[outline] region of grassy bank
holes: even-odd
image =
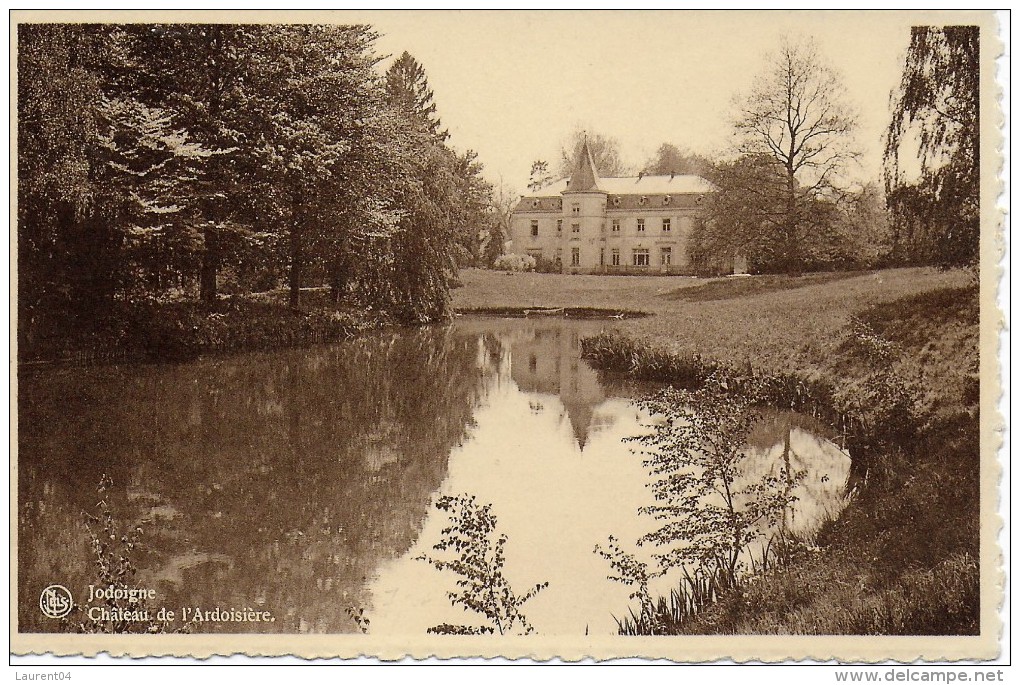
[[[719,370],[737,379],[751,375],[768,380],[773,402],[809,411],[848,434],[851,453],[867,480],[850,507],[818,536],[820,550],[753,580],[675,629],[687,633],[935,634],[978,632],[978,612],[978,308],[977,293],[967,273],[908,269],[867,273],[698,280],[681,278],[611,278],[470,272],[463,275],[465,287],[455,293],[454,306],[568,306],[627,307],[652,312],[655,316],[609,324],[607,333],[587,342],[586,352],[596,365],[692,387]]]
[[[28,331],[20,342],[18,357],[20,363],[52,361],[90,362],[129,359],[145,359],[155,361],[179,361],[193,358],[204,353],[244,350],[262,350],[306,345],[343,340],[363,331],[392,323],[383,313],[352,307],[337,307],[328,301],[328,292],[310,291],[304,294],[302,308],[295,309],[286,305],[286,293],[278,292],[255,296],[222,298],[213,305],[192,301],[180,302],[114,302],[99,316],[84,316],[77,312],[53,312],[48,320],[35,321],[25,327]]]

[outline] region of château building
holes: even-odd
[[[715,189],[709,181],[697,175],[641,175],[634,177],[599,178],[586,141],[571,177],[554,182],[523,197],[512,213],[510,225],[512,252],[555,263],[564,273],[693,273],[689,248],[696,220],[703,214],[705,196]],[[738,259],[726,269],[734,267],[742,271],[743,260]]]

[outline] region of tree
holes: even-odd
[[[18,25],[18,174],[19,336],[31,336],[38,315],[69,306],[69,311],[93,311],[100,302],[112,298],[115,288],[115,255],[120,243],[109,222],[93,220],[103,190],[95,172],[104,164],[94,159],[102,123],[101,100],[114,89],[111,62],[128,63],[124,34],[111,26],[91,31],[76,24]],[[80,241],[82,235],[91,235],[91,241]]]
[[[165,277],[178,282],[180,274],[192,270],[193,256],[200,251],[201,237],[196,230],[194,200],[209,162],[219,151],[208,149],[190,139],[187,131],[175,127],[173,114],[163,109],[148,106],[132,98],[103,98],[100,107],[102,117],[94,159],[106,163],[93,173],[104,182],[103,215],[120,234],[121,253],[118,260],[119,285],[126,290],[139,289],[157,293],[163,290]],[[135,268],[149,275],[149,284],[137,284],[130,276]]]
[[[813,42],[794,43],[784,39],[777,52],[768,58],[766,67],[749,94],[740,101],[736,127],[741,153],[761,159],[770,159],[778,168],[784,180],[782,192],[773,199],[782,215],[779,249],[784,270],[796,273],[803,268],[805,248],[812,239],[809,217],[816,216],[817,201],[832,198],[840,193],[841,175],[847,164],[856,158],[851,139],[856,120],[845,104],[841,79],[823,60]]]
[[[894,102],[893,114],[887,134],[884,159],[887,202],[893,217],[896,257],[901,261],[956,266],[976,264],[979,256],[980,108],[979,30],[977,26],[913,27],[899,91]],[[920,170],[912,156],[915,148],[919,157]]]
[[[856,265],[866,268],[870,268],[887,262],[892,250],[892,233],[889,213],[886,209],[886,202],[882,187],[875,183],[867,183],[860,190],[849,195],[846,202],[841,233],[845,236],[848,246],[848,255]]]
[[[786,218],[782,204],[776,200],[782,197],[785,187],[785,178],[771,156],[757,155],[721,163],[710,169],[707,175],[717,190],[706,198],[706,215],[697,225],[693,234],[692,259],[702,270],[728,272],[732,264],[732,259],[738,255],[746,256],[751,272],[771,271],[779,268],[783,251],[781,237]]]
[[[437,106],[434,101],[434,94],[428,83],[427,77],[424,69],[411,54],[405,51],[388,69],[386,75],[386,91],[388,101],[421,126],[423,130],[443,143],[448,137],[448,133],[442,129],[441,122],[437,114]]]
[[[583,145],[586,140],[599,176],[610,177],[623,176],[626,172],[626,168],[622,160],[618,141],[614,138],[598,133],[587,132],[578,128],[564,142],[561,147],[559,171],[560,178],[569,178],[575,169],[581,154]]]
[[[435,216],[443,225],[436,228],[452,242],[450,269],[480,262],[484,229],[488,221],[488,210],[492,188],[482,175],[483,168],[475,151],[460,153],[447,146],[448,133],[443,131],[425,69],[407,51],[391,65],[386,75],[387,101],[406,121],[412,130],[409,135],[420,134],[419,148],[428,147],[429,153],[422,156],[421,163],[412,163],[405,168],[429,175],[417,179],[417,187],[431,195],[428,202],[416,205],[420,208],[433,205],[426,213],[438,212]],[[415,154],[412,147],[407,153]]]
[[[503,254],[505,243],[510,235],[510,221],[512,212],[521,197],[501,180],[495,187],[491,195],[490,210],[490,218],[488,226],[488,233],[483,250],[485,257],[485,265],[492,266],[497,258]]]
[[[451,159],[456,188],[451,209],[451,218],[457,249],[457,262],[458,266],[477,265],[483,261],[482,252],[483,244],[490,222],[490,212],[493,188],[482,176],[483,167],[475,151],[469,150],[462,154],[454,152]]]
[[[380,148],[385,123],[380,120],[384,100],[373,70],[378,60],[371,49],[377,35],[366,26],[269,25],[259,27],[253,49],[254,86],[262,95],[258,104],[263,125],[254,140],[264,186],[262,221],[278,226],[284,235],[287,253],[289,298],[291,307],[300,306],[300,290],[311,266],[328,258],[323,248],[337,245],[335,234],[347,228],[365,226],[361,216],[351,214],[370,206],[363,202],[387,172],[380,164],[385,155]]]
[[[535,192],[547,185],[555,180],[553,176],[550,172],[548,163],[543,160],[537,160],[532,163],[528,186],[530,191]]]
[[[698,154],[683,150],[672,143],[663,143],[651,158],[646,163],[642,172],[647,175],[669,175],[673,174],[684,175],[688,174],[706,176],[712,166],[712,162],[708,158]]]
[[[705,198],[705,217],[696,225],[693,237],[692,258],[701,269],[710,272],[728,272],[735,256],[745,256],[750,272],[785,272],[790,269],[786,205],[783,201],[787,187],[787,176],[771,156],[759,154],[717,164],[710,168],[706,175],[717,189]],[[857,211],[860,194],[844,191],[838,196],[812,195],[797,198],[798,226],[798,268],[827,269],[874,261],[864,256],[865,251],[882,248],[868,244],[873,239],[878,240],[875,227],[857,225],[865,216]]]
[[[208,304],[217,300],[217,277],[222,263],[239,241],[251,237],[249,225],[253,217],[247,215],[245,199],[253,190],[249,182],[254,157],[243,146],[243,140],[252,137],[260,123],[249,102],[258,96],[248,89],[250,82],[245,76],[251,59],[252,31],[244,25],[218,24],[167,24],[163,25],[137,25],[129,28],[134,38],[138,66],[137,87],[143,98],[152,105],[166,107],[175,112],[177,120],[197,142],[221,152],[205,164],[202,181],[192,188],[195,230],[201,235],[197,251],[201,260],[199,272],[200,298]]]
[[[188,269],[197,247],[192,224],[193,199],[216,151],[197,142],[173,110],[145,102],[140,89],[137,35],[118,26],[24,25],[19,28],[20,59],[19,74],[19,241],[23,271],[21,284],[28,323],[36,303],[48,299],[52,309],[61,299],[88,318],[110,303],[118,293],[161,290],[165,277],[175,276]],[[152,282],[142,285],[137,276],[146,273]]]

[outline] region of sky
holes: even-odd
[[[770,13],[649,11],[395,12],[340,12],[335,19],[369,22],[382,34],[376,48],[393,59],[407,49],[425,68],[443,124],[449,129],[453,147],[478,151],[487,178],[521,192],[526,188],[532,162],[542,158],[555,166],[561,144],[578,127],[618,139],[624,161],[638,168],[666,141],[705,155],[725,151],[732,142],[733,99],[750,89],[767,53],[776,48],[783,36],[815,39],[824,58],[843,76],[847,104],[858,113],[857,148],[862,154],[855,176],[861,180],[880,180],[882,139],[890,118],[890,94],[898,85],[912,22],[918,23],[916,14],[893,12],[774,12]]]

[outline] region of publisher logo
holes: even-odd
[[[54,584],[47,587],[43,590],[40,599],[39,605],[42,612],[47,617],[56,619],[61,618],[69,614],[72,608],[73,603],[73,599],[69,590],[63,586]]]

